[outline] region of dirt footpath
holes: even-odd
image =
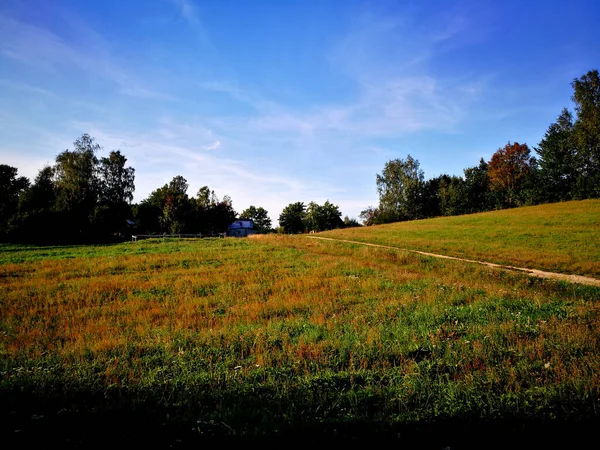
[[[397,247],[362,242],[349,240],[337,239],[315,236],[306,236],[312,239],[318,239],[338,242],[342,242],[382,248],[405,251],[422,255],[438,258],[461,261],[483,265],[494,268],[512,270],[522,272],[534,277],[553,279],[594,286],[600,286],[600,280],[590,277],[549,272],[533,269],[499,264],[443,255],[414,250],[405,249]]]

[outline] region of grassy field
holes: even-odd
[[[0,247],[0,426],[3,438],[22,444],[40,441],[72,446],[111,441],[118,430],[132,443],[193,444],[204,439],[251,439],[267,442],[355,442],[358,438],[420,443],[419,448],[482,448],[467,438],[488,434],[487,448],[525,436],[550,445],[561,430],[592,430],[597,426],[600,389],[600,288],[537,279],[456,261],[440,260],[400,251],[312,240],[299,236],[269,236],[252,239],[156,240],[105,246],[71,247]],[[543,437],[530,430],[543,430]]]
[[[600,200],[584,200],[459,216],[431,219],[369,227],[329,231],[320,235],[328,237],[368,242],[436,253],[522,267],[589,276],[600,279]]]

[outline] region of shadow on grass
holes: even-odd
[[[126,448],[228,448],[232,447],[263,448],[362,448],[376,446],[380,448],[451,449],[534,449],[583,448],[587,442],[594,442],[599,423],[599,418],[556,419],[511,417],[498,420],[482,420],[472,417],[451,418],[411,424],[388,424],[366,419],[316,422],[309,417],[291,421],[281,430],[276,423],[245,427],[233,426],[214,418],[208,422],[194,419],[188,408],[184,411],[159,405],[150,400],[130,404],[126,398],[103,399],[101,395],[80,393],[68,400],[55,396],[43,400],[27,393],[3,393],[0,397],[0,440],[5,448]],[[264,408],[269,409],[271,405],[263,404]]]
[[[76,250],[92,247],[99,247],[106,248],[116,246],[129,241],[124,239],[123,241],[113,242],[109,242],[74,244],[46,244],[24,243],[22,244],[0,243],[0,251],[5,253],[14,252],[21,252],[27,250],[66,250],[78,249]]]

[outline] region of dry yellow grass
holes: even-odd
[[[369,227],[334,230],[319,234],[324,236],[393,246],[515,266],[582,275],[600,278],[600,200],[583,200],[459,216],[430,219]]]

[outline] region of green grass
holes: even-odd
[[[599,288],[537,279],[455,261],[439,260],[399,251],[291,237],[270,236],[253,239],[146,241],[108,246],[49,248],[12,248],[1,255],[0,276],[0,402],[2,418],[15,426],[42,412],[68,422],[84,413],[96,420],[116,414],[144,418],[144,423],[171,424],[197,436],[260,436],[368,430],[394,433],[402,428],[453,421],[483,425],[500,421],[595,420],[600,389]]]
[[[319,235],[328,237],[374,243],[483,261],[600,278],[600,200],[584,200],[544,205],[468,215],[430,219],[368,227],[329,231]]]
[[[0,264],[13,263],[21,263],[35,261],[44,261],[61,259],[88,258],[106,258],[130,255],[139,255],[160,253],[183,252],[198,251],[192,248],[181,239],[169,238],[157,238],[143,241],[143,245],[132,242],[128,242],[120,244],[85,245],[44,246],[28,245],[0,244]],[[230,242],[217,244],[218,238],[204,238],[204,248],[209,249],[216,245],[221,246],[234,245]]]

